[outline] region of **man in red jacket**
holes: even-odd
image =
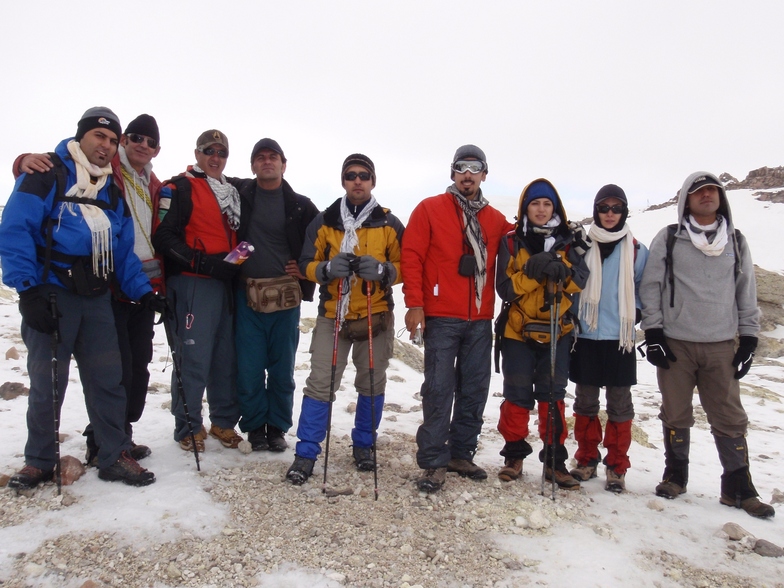
[[[418,327],[422,330],[425,346],[425,374],[421,392],[423,407],[423,423],[417,431],[417,463],[426,473],[416,482],[420,490],[433,493],[442,487],[448,470],[476,480],[486,479],[487,473],[473,462],[490,384],[495,263],[499,245],[505,234],[514,228],[501,213],[490,206],[482,194],[480,185],[486,178],[488,169],[484,152],[474,145],[465,145],[456,150],[451,169],[453,183],[444,194],[425,199],[412,212],[403,242],[401,264],[406,308],[406,328],[413,335]]]
[[[119,140],[119,147],[112,161],[113,180],[121,188],[134,225],[134,252],[142,262],[142,269],[148,277],[155,292],[162,293],[163,277],[159,260],[155,259],[150,235],[157,224],[161,183],[152,170],[152,159],[160,153],[160,134],[155,118],[147,114],[141,114],[129,123]],[[150,375],[147,367],[152,358],[155,312],[145,306],[133,303],[119,288],[113,288],[112,305],[122,362],[122,382],[127,398],[125,425],[126,433],[133,438],[133,423],[140,421],[145,405]],[[26,154],[18,157],[13,166],[15,176],[25,173],[45,173],[53,166],[48,154]],[[86,463],[96,466],[98,451],[92,425],[88,424],[84,432],[87,444]],[[148,446],[134,444],[130,452],[134,459],[139,460],[152,454]],[[169,197],[163,197],[163,209],[168,208]]]

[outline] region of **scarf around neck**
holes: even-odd
[[[630,353],[634,347],[634,323],[636,311],[635,302],[634,267],[634,239],[627,224],[617,231],[611,232],[593,222],[587,234],[594,243],[608,243],[620,240],[620,258],[618,288],[618,313],[620,325],[619,340],[619,349]],[[579,318],[585,322],[589,331],[595,331],[598,326],[598,309],[603,284],[602,271],[603,265],[599,245],[592,245],[586,254],[585,259],[590,272],[586,285],[580,295]]]
[[[480,210],[489,204],[479,188],[475,199],[469,200],[460,193],[456,185],[452,184],[446,191],[453,195],[462,212],[462,218],[465,236],[476,260],[476,265],[474,275],[475,302],[477,311],[481,311],[483,291],[487,280],[487,252],[486,245],[483,240],[481,226],[478,220],[477,215]]]
[[[236,188],[231,184],[226,181],[225,175],[221,174],[220,180],[211,177],[204,172],[198,165],[193,165],[193,170],[204,175],[218,202],[221,212],[226,215],[228,223],[232,230],[236,231],[239,227],[240,221],[240,197]]]
[[[720,256],[728,242],[727,227],[727,223],[723,215],[719,214],[714,222],[709,225],[702,225],[696,222],[691,215],[687,215],[683,224],[692,243],[697,249],[707,256]]]
[[[354,254],[359,243],[357,231],[369,217],[372,212],[376,207],[377,203],[372,193],[370,198],[362,209],[355,218],[348,207],[347,196],[342,197],[340,203],[340,211],[344,232],[341,243],[340,252]],[[350,301],[350,296],[354,285],[358,279],[353,273],[348,277],[343,279],[341,306],[339,310],[340,321],[341,325],[348,310]]]

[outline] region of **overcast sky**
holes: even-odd
[[[559,190],[572,219],[589,213],[594,193],[607,182],[624,187],[633,207],[661,202],[672,197],[688,174],[700,169],[743,177],[755,167],[782,165],[784,58],[781,36],[784,6],[780,1],[553,2],[467,1],[205,1],[3,1],[0,13],[5,30],[0,40],[0,74],[3,78],[0,159],[0,204],[13,189],[9,167],[17,152],[52,150],[61,139],[72,136],[82,112],[93,105],[107,105],[119,115],[123,127],[143,111],[158,118],[163,148],[153,165],[162,180],[182,171],[192,160],[196,136],[209,128],[220,128],[231,141],[227,175],[250,176],[249,155],[255,141],[267,135],[279,141],[289,160],[285,176],[296,190],[310,196],[322,210],[341,194],[340,165],[348,153],[363,152],[374,160],[377,170],[376,198],[405,220],[419,199],[445,191],[454,149],[465,143],[477,143],[488,155],[489,175],[483,190],[489,199],[507,210],[530,180],[547,176]]]

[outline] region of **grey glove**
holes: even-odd
[[[351,273],[350,265],[352,256],[348,253],[340,252],[327,263],[325,273],[328,279],[331,280],[348,277]]]
[[[358,258],[358,268],[357,273],[360,278],[367,281],[379,281],[382,279],[384,272],[384,265],[371,255],[363,255]]]

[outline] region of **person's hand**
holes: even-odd
[[[224,261],[227,253],[220,253],[209,255],[201,255],[199,260],[198,273],[204,275],[223,281],[228,281],[232,279],[240,269],[240,265]]]
[[[669,361],[674,362],[678,360],[672,352],[667,344],[664,336],[663,329],[649,329],[645,331],[645,341],[647,353],[646,358],[653,365],[662,369],[670,369]]]
[[[543,277],[546,277],[553,282],[557,283],[565,281],[570,274],[569,268],[559,259],[553,259],[546,265],[542,271]]]
[[[416,308],[411,308],[406,312],[405,319],[406,330],[410,333],[410,338],[413,339],[417,328],[421,328],[421,331],[424,332],[425,326],[425,316],[423,308],[420,307]]]
[[[26,154],[21,160],[19,164],[19,170],[20,172],[29,174],[37,172],[44,173],[53,168],[53,164],[48,153],[42,154]]]
[[[141,297],[140,302],[146,309],[159,313],[165,316],[169,309],[169,305],[166,297],[160,294],[153,292],[148,292]]]
[[[379,281],[382,279],[384,272],[384,265],[371,255],[363,255],[358,258],[358,266],[357,275],[362,279],[368,281]]]
[[[51,307],[48,298],[48,289],[41,285],[37,285],[19,293],[19,309],[25,323],[33,329],[45,334],[50,334],[55,332],[58,327],[58,318],[63,316],[58,310],[57,317],[53,317]]]
[[[754,355],[758,342],[758,338],[753,336],[740,336],[739,341],[739,346],[733,359],[732,364],[736,369],[734,378],[739,380],[747,374],[752,364]]]
[[[289,260],[286,265],[284,269],[286,274],[295,278],[299,280],[305,280],[307,279],[301,272],[298,265],[296,260]]]
[[[553,252],[543,252],[545,251],[533,255],[527,260],[524,266],[523,271],[526,276],[530,278],[538,281],[542,279],[544,270],[547,265],[557,257]]]
[[[345,252],[340,252],[327,263],[325,273],[329,280],[348,277],[351,273],[351,261],[354,256]]]

